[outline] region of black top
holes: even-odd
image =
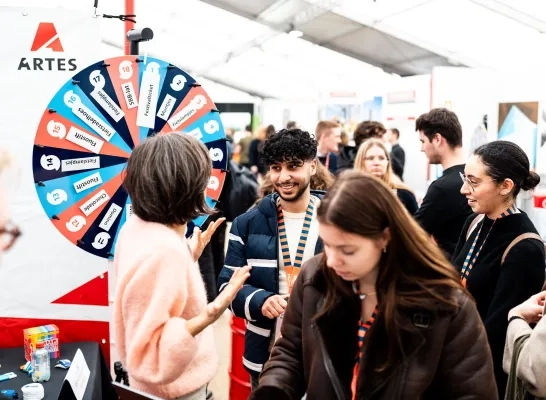
[[[391,154],[393,172],[397,175],[402,179],[403,177],[405,162],[405,152],[399,144],[392,145]]]
[[[432,235],[437,243],[447,254],[448,258],[451,257],[456,246],[462,228],[467,218],[472,212],[468,204],[466,197],[459,192],[463,183],[458,172],[464,173],[464,164],[447,168],[443,173],[443,175],[431,184],[427,192],[419,209],[415,214],[415,218],[428,233]]]
[[[329,171],[333,174],[335,174],[338,169],[337,156],[335,153],[331,152],[326,155],[322,156],[317,156],[318,159],[325,167],[328,159],[328,167]]]
[[[535,239],[527,239],[520,242],[512,248],[505,259],[504,264],[500,265],[502,255],[511,242],[522,233],[538,233],[532,222],[524,212],[498,219],[493,225],[494,221],[486,217],[476,227],[466,241],[466,235],[470,225],[477,214],[472,214],[464,225],[459,242],[456,247],[453,260],[456,267],[461,272],[464,261],[475,238],[483,224],[475,249],[479,249],[491,227],[493,227],[467,279],[467,288],[475,299],[478,311],[484,323],[492,353],[500,399],[504,399],[507,376],[502,367],[503,354],[508,324],[507,315],[510,310],[541,290],[545,276],[545,256],[543,243]]]
[[[415,195],[410,191],[406,189],[396,189],[396,194],[399,199],[403,204],[411,215],[415,214],[418,208],[418,203],[417,203]]]
[[[249,164],[258,168],[258,173],[265,174],[269,168],[263,164],[261,154],[261,150],[263,146],[263,141],[258,139],[254,139],[250,144],[249,153]]]
[[[337,159],[337,169],[335,174],[338,175],[345,170],[353,168],[354,164],[354,160],[357,152],[357,148],[352,146],[340,146],[340,150]]]

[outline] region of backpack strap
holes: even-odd
[[[484,219],[484,215],[480,214],[478,214],[472,221],[468,229],[466,236],[466,240],[467,240],[474,230],[479,222]]]
[[[512,248],[517,244],[523,240],[530,239],[535,239],[540,241],[544,246],[544,242],[541,236],[535,233],[523,233],[515,238],[509,245],[506,249],[502,256],[501,261],[501,265],[503,264],[507,255]]]

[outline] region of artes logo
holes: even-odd
[[[54,53],[63,53],[64,49],[54,23],[50,22],[41,22],[38,26],[31,48],[31,52],[39,52],[30,58],[24,57],[20,59],[18,70],[37,71],[75,71],[77,68],[76,59],[59,58],[55,57]],[[44,54],[52,54],[49,56],[37,56],[43,51]]]
[[[50,22],[41,22],[38,27],[31,49],[32,52],[37,51],[45,47],[50,49],[55,52],[63,52],[64,50],[54,24]]]

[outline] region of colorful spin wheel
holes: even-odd
[[[33,170],[37,194],[45,212],[55,226],[70,242],[88,252],[103,258],[113,257],[117,236],[122,226],[132,213],[131,200],[122,187],[122,172],[133,149],[149,136],[173,131],[186,133],[199,139],[208,147],[213,164],[213,169],[207,192],[207,202],[212,208],[216,205],[224,183],[228,160],[224,129],[215,105],[200,85],[184,71],[164,61],[150,57],[122,56],[98,62],[78,73],[59,90],[45,110],[36,134],[33,155]],[[193,220],[194,225],[200,226],[205,222],[206,216]],[[187,231],[193,233],[193,225]]]

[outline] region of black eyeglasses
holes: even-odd
[[[21,235],[20,229],[12,223],[9,223],[3,227],[0,227],[0,248],[2,251],[6,251],[12,248],[16,241]]]

